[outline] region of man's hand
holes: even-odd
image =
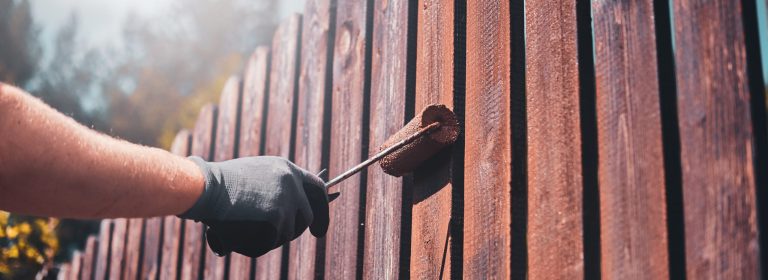
[[[198,157],[189,157],[199,165],[205,178],[205,190],[194,205],[179,217],[201,221],[209,226],[207,238],[210,247],[216,254],[223,255],[233,251],[252,257],[257,257],[299,236],[308,226],[313,235],[320,237],[327,231],[329,221],[328,198],[323,182],[320,178],[282,158],[263,156],[236,159],[217,163],[207,162]]]

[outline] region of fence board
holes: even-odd
[[[333,33],[331,28],[332,4],[335,0],[306,1],[302,31],[301,58],[299,80],[298,109],[296,126],[295,163],[311,172],[318,172],[327,167],[327,159],[323,159],[323,152],[328,143],[327,126],[325,125],[329,100],[326,95],[329,91],[328,79],[330,75],[329,46],[330,46],[329,35]],[[309,231],[305,231],[301,236],[292,242],[289,248],[288,279],[311,279],[316,277],[317,249],[317,240]]]
[[[184,242],[182,252],[182,260],[181,279],[189,280],[201,277],[202,269],[201,265],[205,265],[203,256],[202,255],[207,246],[204,239],[204,225],[190,220],[184,221]],[[213,147],[215,127],[217,116],[217,107],[212,104],[206,104],[201,110],[192,135],[191,152],[192,155],[199,156],[206,160],[212,160]]]
[[[94,265],[95,260],[98,248],[98,244],[96,236],[88,236],[86,240],[85,252],[84,252],[81,271],[79,280],[88,280],[93,279]]]
[[[668,279],[668,266],[664,167],[662,145],[661,124],[655,41],[654,13],[652,0],[638,1],[600,1],[592,3],[594,22],[597,119],[599,149],[598,172],[600,205],[601,255],[602,276],[608,279]]]
[[[68,280],[70,279],[71,269],[72,264],[70,263],[64,263],[59,266],[59,269],[57,275],[56,273],[56,278],[60,280]]]
[[[97,255],[94,266],[94,279],[105,279],[108,275],[110,250],[111,242],[112,220],[106,219],[101,221],[100,228]]]
[[[410,277],[414,279],[436,278],[441,275],[450,275],[452,243],[449,233],[452,207],[453,185],[450,181],[450,154],[443,152],[432,161],[424,165],[428,167],[414,172],[410,271]],[[436,103],[442,103],[453,109],[454,67],[454,20],[455,10],[454,1],[429,0],[419,4],[417,46],[415,112],[420,112],[425,106]]]
[[[361,161],[363,132],[368,133],[363,130],[364,98],[366,39],[366,15],[367,9],[365,1],[339,0],[337,5],[334,48],[332,105],[329,177],[333,178]],[[345,180],[329,191],[342,193],[330,206],[330,223],[326,240],[325,279],[352,279],[358,277],[360,272],[358,249],[363,225],[361,214],[361,187],[361,174],[357,174]]]
[[[687,277],[692,279],[713,278],[738,279],[757,279],[760,273],[755,190],[755,177],[753,166],[754,147],[744,38],[741,1],[710,1],[682,0],[673,2],[675,34],[675,60],[678,90],[678,111],[680,135],[684,209]]]
[[[128,219],[128,224],[126,232],[126,238],[124,268],[122,279],[137,279],[140,272],[139,269],[140,264],[141,246],[142,231],[144,219],[139,218]]]
[[[68,277],[65,279],[70,279],[74,280],[76,279],[80,279],[80,275],[82,267],[83,257],[83,256],[82,252],[76,251],[75,251],[72,256],[71,262],[69,273],[66,277]]]
[[[163,217],[153,217],[145,220],[144,233],[144,237],[142,251],[141,267],[141,270],[139,275],[140,279],[157,279],[159,270],[160,258],[160,243],[163,237],[161,234],[161,229],[163,225]]]
[[[162,236],[161,257],[159,271],[159,279],[166,280],[176,279],[179,273],[178,268],[180,260],[179,250],[184,238],[182,230],[184,226],[183,221],[175,216],[162,217]],[[181,156],[185,156],[189,155],[192,141],[190,130],[183,129],[177,133],[170,150],[174,154]]]
[[[510,9],[508,1],[485,0],[472,0],[467,2],[467,38],[466,125],[465,168],[465,210],[464,229],[465,275],[476,278],[510,278],[511,248],[511,175],[512,169],[510,101],[511,92],[510,81],[511,49],[510,42]]]
[[[370,116],[370,143],[367,153],[370,155],[375,154],[387,138],[402,128],[406,121],[406,94],[413,94],[413,85],[409,90],[406,85],[406,67],[408,67],[408,26],[415,23],[409,22],[409,2],[404,0],[394,0],[386,2],[376,2],[373,8],[374,20],[372,44]],[[366,192],[366,224],[365,231],[363,279],[393,279],[399,274],[401,263],[401,227],[403,220],[403,179],[385,174],[379,166],[368,167],[368,182]],[[407,252],[411,248],[404,248]]]
[[[584,275],[583,252],[582,191],[583,187],[579,103],[579,88],[576,41],[576,10],[574,1],[547,0],[526,3],[525,7],[526,60],[526,86],[528,158],[528,237],[529,274],[530,279],[553,278],[582,279]]]
[[[295,111],[295,103],[297,91],[297,81],[301,27],[301,15],[295,14],[290,19],[279,26],[274,35],[272,48],[273,56],[270,77],[270,84],[269,93],[266,132],[269,136],[265,143],[265,155],[279,156],[292,160],[292,145],[294,137]],[[273,250],[257,259],[256,274],[256,279],[276,279],[280,277],[283,246]]]
[[[109,279],[119,279],[122,275],[124,266],[123,266],[125,258],[125,249],[128,220],[124,218],[113,219],[114,226],[112,234],[110,250],[110,260]]]

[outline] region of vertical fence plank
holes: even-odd
[[[370,143],[367,154],[375,154],[388,137],[400,130],[406,121],[406,94],[413,94],[413,88],[407,89],[406,75],[408,46],[408,26],[415,23],[409,22],[409,2],[404,0],[395,0],[386,2],[379,1],[374,4],[373,11],[374,23],[372,37],[370,119]],[[393,279],[399,274],[401,263],[401,236],[403,193],[403,179],[385,174],[379,166],[368,167],[368,183],[366,193],[366,216],[363,279]],[[404,248],[407,252],[411,248]]]
[[[72,256],[69,274],[68,273],[67,279],[76,280],[76,279],[80,279],[80,276],[82,268],[83,256],[82,252],[78,251],[75,251]]]
[[[71,270],[71,263],[64,263],[59,266],[59,269],[57,275],[56,273],[56,278],[59,280],[68,280],[72,278],[70,278]]]
[[[754,147],[743,26],[741,1],[715,1],[681,0],[673,3],[675,35],[675,60],[678,90],[677,99],[680,135],[684,209],[687,277],[691,279],[714,278],[737,279],[757,279],[760,273],[758,252],[755,174],[753,168]]]
[[[79,280],[89,280],[93,279],[93,276],[95,260],[98,248],[97,236],[88,236],[86,240],[85,252],[83,257],[82,270]]]
[[[250,57],[243,79],[243,83],[241,109],[241,120],[238,150],[239,150],[238,156],[257,156],[262,154],[261,147],[263,120],[265,105],[265,99],[267,92],[267,76],[269,68],[269,47],[258,47]],[[251,267],[252,259],[236,253],[231,253],[229,279],[249,279],[252,272]]]
[[[201,265],[205,265],[202,254],[207,246],[203,237],[204,232],[204,227],[202,223],[198,223],[187,219],[184,223],[184,242],[182,251],[181,278],[185,280],[197,279],[201,277],[202,269]],[[201,110],[192,135],[191,152],[192,155],[199,156],[206,160],[212,160],[215,127],[217,115],[217,107],[212,104],[207,104]]]
[[[140,279],[156,279],[158,276],[160,260],[160,242],[163,237],[161,234],[161,229],[163,225],[163,217],[153,217],[145,220],[144,239],[142,248],[143,256],[141,260],[141,270],[139,275]]]
[[[110,253],[110,266],[108,278],[111,279],[119,279],[122,275],[124,266],[123,266],[125,259],[125,252],[126,236],[128,224],[128,220],[124,218],[113,219],[114,227],[112,234]]]
[[[607,279],[668,279],[668,266],[664,169],[655,40],[654,13],[652,0],[638,1],[597,1],[592,3],[594,23],[597,120],[599,149],[598,172],[600,199],[601,256],[602,276]]]
[[[139,269],[141,250],[141,236],[144,220],[139,218],[128,219],[128,224],[126,232],[126,237],[125,254],[123,275],[122,279],[137,279],[140,272]]]
[[[279,26],[275,33],[272,46],[273,56],[270,77],[269,100],[269,106],[266,129],[265,155],[272,155],[292,159],[292,144],[294,136],[293,126],[295,122],[295,102],[297,90],[297,70],[301,30],[301,15],[296,14]],[[276,279],[280,277],[283,246],[271,251],[263,256],[258,258],[256,272],[257,279]]]
[[[511,51],[510,40],[510,9],[508,1],[486,0],[470,0],[467,4],[467,35],[466,124],[465,189],[464,249],[467,266],[463,269],[466,276],[476,278],[494,278],[505,279],[511,277],[511,175],[512,169],[510,99],[511,93],[510,80]]]
[[[230,77],[227,81],[221,93],[215,136],[215,145],[213,159],[215,161],[224,161],[234,158],[235,147],[238,127],[238,118],[240,95],[240,79],[236,77]],[[226,265],[225,258],[217,256],[208,246],[205,246],[205,258],[204,279],[224,279],[225,275]]]
[[[325,84],[330,76],[329,65],[329,37],[332,33],[331,25],[332,19],[331,7],[334,0],[306,1],[302,31],[299,80],[298,108],[296,126],[295,163],[311,172],[318,172],[322,169],[327,167],[327,161],[323,162],[323,152],[328,142],[328,137],[325,124],[327,112],[325,105],[329,102],[326,97],[327,88],[331,85]],[[292,242],[289,248],[288,279],[310,279],[315,278],[317,257],[317,240],[309,231],[305,231],[301,236]]]
[[[332,107],[329,176],[333,178],[360,162],[363,142],[362,133],[367,133],[363,128],[365,94],[364,90],[366,41],[366,16],[367,10],[366,1],[339,0],[337,7],[334,46]],[[358,252],[362,224],[361,211],[361,187],[361,174],[357,174],[345,180],[329,191],[342,193],[330,206],[330,223],[326,240],[325,279],[352,279],[358,277],[361,269],[358,265],[360,260]]]
[[[576,10],[574,1],[547,0],[525,3],[526,63],[526,86],[528,158],[528,242],[529,270],[528,275],[531,279],[554,278],[581,279],[584,275],[583,250],[582,193],[583,188],[579,102],[579,85],[577,59]]]
[[[179,274],[178,268],[180,259],[179,252],[183,239],[183,221],[174,216],[163,217],[162,230],[162,240],[161,257],[159,271],[159,278],[163,280],[175,280]],[[171,146],[171,152],[176,155],[183,156],[189,155],[192,141],[190,130],[185,129],[178,132]]]
[[[422,168],[414,172],[410,274],[412,279],[424,279],[450,275],[452,243],[449,233],[454,186],[450,181],[450,153],[442,152]],[[453,109],[454,67],[454,20],[455,10],[454,1],[426,0],[419,4],[417,40],[417,48],[415,112],[419,112],[427,105],[441,103]]]
[[[100,228],[99,237],[98,235],[99,245],[97,251],[97,256],[95,260],[94,268],[94,279],[104,279],[108,276],[109,264],[110,249],[111,243],[111,233],[113,224],[111,219],[106,219],[101,221]]]

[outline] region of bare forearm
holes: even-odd
[[[83,218],[126,217],[136,217],[178,214],[192,206],[203,189],[203,177],[198,168],[193,162],[162,150],[133,144],[103,135],[78,124],[73,120],[57,112],[38,100],[9,86],[0,84],[0,178],[0,210],[36,215]]]

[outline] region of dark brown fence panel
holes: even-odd
[[[110,267],[108,279],[120,279],[123,271],[125,258],[125,252],[126,236],[128,224],[128,220],[124,218],[113,219],[114,226],[112,234],[110,250]]]
[[[278,156],[291,159],[292,155],[292,144],[294,137],[292,129],[296,119],[294,113],[297,89],[298,70],[301,27],[301,15],[293,15],[293,16],[278,27],[274,35],[272,48],[273,54],[270,76],[270,82],[266,130],[267,136],[265,144],[265,155]],[[281,272],[281,264],[284,247],[276,249],[257,259],[256,274],[256,279],[279,279]]]
[[[101,221],[100,228],[97,255],[94,266],[94,279],[104,279],[109,275],[107,275],[109,268],[109,258],[110,252],[112,224],[112,220],[106,219]]]
[[[202,255],[207,246],[203,238],[203,234],[204,227],[202,223],[198,223],[191,220],[186,220],[184,224],[184,242],[182,250],[181,279],[188,280],[201,278],[202,274],[201,262],[204,266],[204,257]],[[192,155],[199,156],[206,160],[211,160],[213,152],[213,140],[217,115],[217,106],[212,104],[207,104],[201,110],[192,135],[191,152]]]
[[[367,153],[371,155],[376,153],[387,138],[401,129],[406,121],[406,94],[413,94],[413,85],[409,90],[406,80],[407,67],[416,65],[408,65],[408,26],[415,23],[409,22],[409,0],[395,0],[386,2],[378,1],[373,6],[374,22],[372,37],[370,119],[370,142]],[[403,179],[385,174],[381,168],[377,165],[368,168],[368,182],[366,190],[366,217],[363,279],[393,279],[400,273],[402,264],[401,249],[410,252],[410,248],[401,248],[403,216]],[[404,221],[410,223],[409,219]]]
[[[757,279],[760,273],[755,190],[755,172],[767,172],[763,170],[753,170],[754,147],[744,38],[741,1],[714,1],[682,0],[673,3],[675,35],[675,60],[678,90],[677,102],[680,134],[684,209],[687,277],[691,279],[713,278],[736,279]]]
[[[141,236],[144,220],[140,218],[134,218],[132,219],[128,219],[128,224],[126,232],[126,238],[124,266],[123,275],[122,279],[136,279],[140,273],[139,269],[141,250]]]
[[[411,248],[410,267],[410,277],[414,279],[424,279],[450,275],[452,243],[449,233],[454,187],[450,180],[450,152],[444,150],[423,168],[414,172]],[[454,23],[455,5],[454,1],[430,0],[419,3],[417,38],[416,87],[414,112],[418,113],[427,105],[441,103],[453,108],[454,70]]]
[[[508,1],[486,0],[469,0],[467,4],[467,23],[466,112],[465,150],[464,227],[464,254],[465,262],[464,275],[472,278],[505,279],[511,276],[510,266],[511,260],[511,174],[512,170],[510,94],[524,94],[520,92],[511,93],[510,84],[511,47],[510,42],[510,9]]]
[[[79,280],[88,280],[93,279],[94,265],[94,261],[96,260],[96,256],[98,248],[98,244],[96,236],[89,236],[86,240],[86,244],[82,262],[82,266]]]
[[[365,94],[364,90],[366,42],[366,16],[367,8],[366,1],[339,0],[337,4],[334,48],[332,104],[329,177],[333,178],[360,162],[362,149],[363,133],[368,133],[363,127]],[[325,279],[355,279],[362,271],[358,251],[361,241],[360,236],[363,230],[361,207],[361,191],[365,191],[365,186],[361,186],[361,174],[356,174],[328,191],[332,193],[340,192],[340,196],[330,204],[330,223],[326,240]]]
[[[163,237],[161,234],[161,229],[163,225],[163,217],[153,217],[145,220],[144,239],[142,247],[143,252],[141,261],[141,270],[139,275],[140,279],[157,279],[159,270],[160,258],[160,243]]]
[[[327,166],[327,159],[323,160],[323,153],[328,141],[326,117],[329,113],[325,105],[329,102],[326,97],[330,85],[325,84],[330,76],[329,65],[329,37],[332,33],[331,20],[332,12],[331,7],[335,0],[322,0],[320,1],[307,1],[306,4],[302,30],[301,61],[299,81],[298,109],[296,126],[295,163],[311,172],[318,172]],[[316,277],[317,249],[317,239],[308,230],[290,244],[290,248],[288,268],[288,279],[311,279]]]
[[[655,39],[653,2],[649,0],[639,1],[603,1],[593,2],[595,49],[596,99],[599,152],[599,166],[601,253],[602,276],[608,279],[668,279],[668,260],[664,170]]]
[[[551,278],[581,279],[584,275],[583,248],[582,197],[583,188],[579,102],[579,88],[576,41],[576,10],[574,1],[549,0],[525,3],[526,63],[526,81],[528,181],[528,275],[530,279]]]
[[[175,280],[180,272],[178,269],[181,258],[179,254],[179,250],[182,245],[183,239],[182,231],[184,224],[182,220],[174,216],[168,216],[163,218],[162,240],[161,257],[159,271],[159,278],[162,280]],[[172,144],[171,149],[171,153],[181,156],[186,156],[190,154],[192,138],[189,130],[184,129],[178,132]]]

